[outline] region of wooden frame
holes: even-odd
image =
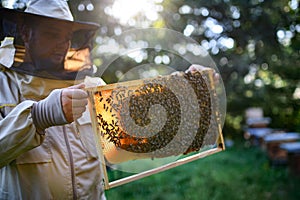
[[[139,84],[143,84],[145,80],[137,80],[135,81],[131,81],[120,83],[107,85],[103,86],[99,86],[94,88],[88,88],[87,90],[90,96],[90,110],[92,121],[93,129],[95,136],[96,141],[97,139],[97,147],[98,153],[100,157],[101,167],[103,172],[104,178],[104,186],[106,190],[112,188],[134,181],[154,174],[165,171],[172,168],[188,163],[193,161],[219,152],[225,150],[224,140],[222,133],[222,129],[219,117],[216,117],[216,121],[218,122],[217,127],[217,139],[213,148],[193,154],[194,155],[188,155],[173,162],[145,171],[123,178],[110,182],[107,172],[106,167],[106,160],[103,152],[102,145],[103,139],[99,132],[98,127],[97,121],[95,119],[97,118],[96,113],[93,95],[95,91],[102,90],[106,90],[116,88],[117,85],[124,85],[129,86]],[[219,112],[218,109],[214,115],[218,116]],[[214,84],[210,85],[215,92]],[[209,78],[211,79],[212,75],[210,74]],[[212,94],[215,95],[217,94]]]

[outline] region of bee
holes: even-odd
[[[189,95],[183,88],[182,79],[177,77],[177,75],[173,75],[166,78],[161,77],[150,81],[146,81],[134,90],[128,89],[127,87],[121,86],[112,91],[111,96],[104,101],[108,104],[103,103],[103,110],[112,113],[112,111],[116,112],[118,116],[114,113],[110,115],[112,119],[110,123],[105,120],[102,115],[98,114],[97,119],[102,132],[115,146],[131,152],[140,153],[148,153],[155,157],[177,155],[181,153],[177,151],[184,145],[188,148],[182,154],[187,154],[194,151],[199,151],[203,143],[205,137],[211,124],[212,108],[210,86],[207,84],[209,80],[200,73],[189,73],[183,73],[184,81],[188,82],[197,97],[196,108],[200,114],[200,118],[196,125],[191,124],[191,130],[197,125],[197,134],[189,136],[192,140],[188,142],[180,138],[173,144],[169,145],[176,135],[179,129],[181,122],[189,122],[191,119],[182,119],[182,112],[188,112],[183,105],[188,103],[182,103],[179,101],[187,99]],[[165,110],[167,118],[163,127],[154,135],[147,137],[138,137],[126,133],[126,125],[131,119],[135,122],[137,126],[146,126],[152,122],[148,116],[150,107],[157,104],[161,105]],[[171,80],[176,83],[174,87],[178,88],[181,94],[175,94],[168,88],[166,83]],[[167,150],[160,150],[168,145]],[[100,99],[103,98],[101,92],[99,92]],[[186,134],[194,131],[186,130]],[[125,105],[130,105],[127,109]],[[193,117],[192,112],[190,117]]]

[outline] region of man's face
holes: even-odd
[[[71,32],[71,27],[59,27],[55,24],[51,24],[47,23],[48,24],[40,24],[36,26],[29,31],[28,38],[27,42],[25,42],[26,50],[29,56],[35,67],[42,70],[47,69],[62,69],[64,60],[67,52],[70,46]]]

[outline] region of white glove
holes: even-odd
[[[86,106],[88,101],[87,99],[88,95],[82,88],[84,88],[84,84],[80,84],[74,86],[62,89],[58,89],[54,90],[50,93],[48,97],[34,104],[31,112],[32,114],[33,121],[38,130],[43,130],[51,126],[62,125],[69,123],[82,116],[82,113],[86,110]]]

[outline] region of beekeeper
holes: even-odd
[[[87,84],[86,80],[94,71],[90,58],[91,42],[94,35],[99,26],[93,23],[74,21],[66,0],[31,0],[24,12],[4,8],[0,8],[0,94],[0,199],[105,199],[103,191],[103,178],[100,160],[97,150],[90,117],[87,107],[88,101],[88,95],[83,89]],[[144,156],[112,147],[106,158],[110,163],[118,163],[128,160],[140,158]],[[199,71],[204,70],[202,66],[192,65],[187,71]],[[105,83],[99,78],[94,78],[91,84],[98,85]]]
[[[98,28],[97,24],[74,21],[66,1],[60,0],[32,0],[24,12],[4,8],[0,10],[1,33],[0,64],[0,193],[0,199],[104,199],[102,176],[89,114],[86,108],[88,95],[83,89],[85,85],[79,82],[87,75],[93,74],[93,68],[89,58],[90,44],[93,35]]]

